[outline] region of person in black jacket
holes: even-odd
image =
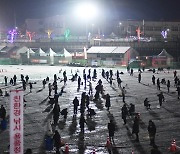
[[[133,127],[132,134],[135,134],[136,136],[136,141],[139,142],[139,134],[138,136],[139,130],[139,120],[138,116],[135,116],[134,123],[133,122]]]
[[[56,130],[55,129],[55,133],[53,137],[54,145],[54,146],[56,149],[56,154],[60,154],[60,151],[59,151],[61,144],[61,137],[58,131]]]
[[[126,106],[126,105],[125,103],[121,109],[122,113],[122,118],[124,122],[124,126],[126,123],[126,118],[128,114],[128,110]]]
[[[74,115],[78,114],[77,113],[78,108],[79,104],[79,101],[76,96],[74,100],[73,99],[74,111]]]
[[[155,145],[155,137],[156,131],[156,127],[153,121],[151,120],[149,120],[148,130],[150,141],[150,145],[153,145],[151,146]]]
[[[108,93],[106,96],[106,101],[105,105],[108,111],[109,111],[110,106],[111,108],[110,95]]]
[[[108,123],[108,127],[109,135],[110,140],[114,142],[114,135],[115,129],[115,125],[113,121],[114,120],[110,120],[110,123]]]

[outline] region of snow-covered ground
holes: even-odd
[[[153,73],[147,70],[142,73],[142,78],[141,83],[138,83],[137,77],[138,73],[137,69],[134,70],[134,76],[130,76],[127,72],[125,68],[112,68],[114,73],[112,86],[110,86],[109,82],[101,76],[101,72],[102,68],[96,68],[98,75],[97,80],[92,81],[93,89],[93,95],[95,92],[95,87],[99,79],[102,80],[105,94],[109,93],[111,97],[111,105],[110,112],[107,111],[105,105],[105,101],[102,97],[100,102],[90,102],[90,107],[95,110],[96,114],[93,118],[85,117],[87,123],[85,126],[85,132],[83,135],[80,131],[79,124],[80,113],[75,117],[73,117],[73,110],[72,101],[76,95],[80,101],[82,91],[88,92],[89,88],[84,88],[83,84],[78,92],[77,89],[77,81],[68,80],[64,90],[65,92],[59,98],[59,102],[61,109],[68,108],[68,116],[65,121],[61,115],[60,117],[58,126],[52,130],[58,129],[64,141],[69,144],[70,153],[77,154],[90,154],[95,149],[97,154],[104,154],[108,153],[106,148],[104,146],[106,142],[108,134],[107,125],[110,119],[114,119],[116,126],[116,130],[114,139],[116,149],[112,152],[115,154],[129,154],[133,149],[135,154],[150,154],[151,146],[149,145],[149,141],[147,129],[149,119],[152,119],[155,123],[157,128],[156,143],[162,153],[167,154],[172,139],[175,138],[177,145],[180,145],[180,130],[179,132],[180,122],[179,118],[180,116],[180,102],[177,98],[177,93],[174,84],[173,70],[160,72],[154,74],[156,78],[161,78],[169,79],[171,82],[170,93],[168,93],[166,85],[161,85],[161,91],[164,93],[165,99],[161,108],[157,108],[158,104],[158,99],[157,94],[160,92],[154,84],[153,86],[151,80]],[[29,85],[24,93],[26,101],[26,106],[24,109],[24,149],[31,148],[34,153],[43,154],[45,153],[44,139],[46,131],[48,119],[52,119],[52,115],[48,109],[53,109],[48,103],[48,88],[42,89],[42,80],[48,76],[50,77],[51,84],[55,73],[60,79],[65,69],[69,80],[76,71],[83,81],[83,68],[79,67],[53,66],[34,66],[14,65],[12,66],[0,66],[0,88],[8,90],[17,88],[21,88],[20,78],[20,74],[29,75],[31,81],[35,81],[38,83],[33,85],[32,93],[29,93]],[[115,73],[117,69],[125,73],[120,76],[122,80],[122,86],[125,86],[127,92],[126,97],[126,102],[129,106],[130,102],[136,105],[136,112],[139,112],[141,117],[140,124],[140,134],[139,132],[140,143],[134,142],[135,136],[131,134],[132,130],[133,118],[128,116],[127,120],[127,124],[123,126],[123,121],[121,118],[121,108],[123,105],[121,94],[121,90],[117,85]],[[9,146],[9,123],[8,125],[8,129],[4,131],[0,131],[0,154],[7,149],[8,144]],[[17,86],[4,86],[4,76],[6,75],[8,79],[12,78],[15,73],[19,81]],[[9,115],[9,97],[0,96],[0,105],[3,103],[7,110],[7,115]],[[144,107],[143,102],[146,97],[148,97],[151,104],[151,110],[146,110]],[[58,92],[63,85],[63,82],[58,82]],[[108,72],[111,68],[103,68]],[[85,68],[87,75],[89,68]],[[91,68],[91,75],[93,72],[94,68]]]

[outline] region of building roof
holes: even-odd
[[[162,51],[158,56],[159,57],[168,57],[172,58],[172,56],[168,53],[167,52],[164,48]]]
[[[103,47],[98,47],[100,46],[96,47],[92,47],[86,51],[88,52],[86,53],[98,53],[102,50],[100,49],[103,49]]]
[[[116,49],[111,52],[114,53],[123,53],[123,54],[132,47],[117,47]]]
[[[126,51],[127,53],[127,49],[128,50],[132,47],[117,47],[111,46],[113,47],[92,47],[86,52],[89,53],[123,53],[123,55]]]

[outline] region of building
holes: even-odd
[[[159,68],[157,67],[161,68],[160,67],[162,68],[173,67],[173,57],[169,54],[167,53],[165,49],[163,49],[161,53],[160,52],[157,56],[153,56],[152,59],[152,67]]]
[[[137,51],[130,47],[115,47],[111,46],[113,47],[91,47],[87,52],[87,64],[91,66],[127,66],[131,60],[135,60],[138,55]]]
[[[25,21],[26,27],[26,31],[29,32],[33,32],[35,33],[35,37],[36,39],[41,38],[49,38],[48,34],[49,36],[53,35],[54,37],[64,35],[65,29],[65,16],[63,15],[59,15],[51,17],[50,17],[38,19],[26,19]]]

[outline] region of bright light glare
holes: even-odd
[[[76,12],[77,16],[81,18],[82,19],[89,19],[87,20],[92,19],[97,15],[97,8],[91,3],[81,3],[83,4],[79,4],[76,9]]]

